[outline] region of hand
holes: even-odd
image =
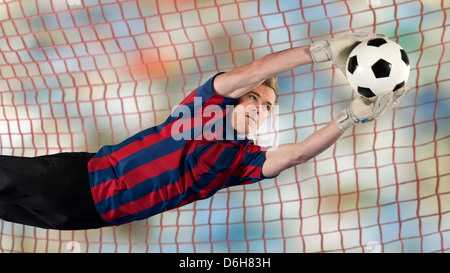
[[[348,34],[325,40],[314,42],[310,47],[311,56],[314,63],[319,63],[324,62],[331,61],[345,74],[346,64],[348,57],[353,49],[361,42],[375,38],[388,38],[382,34],[377,34],[366,32],[362,32],[360,33],[356,33]]]
[[[338,114],[336,121],[339,127],[343,132],[349,129],[359,122],[366,123],[375,120],[387,111],[393,108],[403,100],[410,91],[410,87],[404,87],[394,91],[386,91],[377,95],[376,100],[370,100],[360,96],[353,100],[351,104]]]

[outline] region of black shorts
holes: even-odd
[[[90,153],[61,153],[57,154],[35,157],[24,157],[0,156],[0,219],[7,221],[49,229],[70,230],[101,228],[108,225],[96,210],[90,189],[87,164],[94,154]]]

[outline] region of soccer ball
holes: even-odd
[[[400,45],[386,38],[381,37],[368,40],[360,43],[352,50],[347,61],[346,70],[346,76],[350,85],[356,93],[366,98],[375,98],[375,96],[384,91],[390,90],[394,91],[404,86],[408,79],[410,71],[410,63],[406,52]]]

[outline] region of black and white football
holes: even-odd
[[[355,47],[351,52],[347,61],[346,72],[346,76],[351,87],[360,95],[367,98],[375,98],[375,96],[384,91],[390,90],[394,91],[404,86],[408,79],[410,72],[410,66],[409,59],[405,50],[398,44],[388,39],[382,38],[376,38],[362,42]]]

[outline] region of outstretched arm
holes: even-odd
[[[265,177],[274,177],[284,170],[285,170],[296,165],[304,163],[315,157],[327,149],[332,145],[343,135],[344,131],[339,128],[337,122],[333,121],[328,124],[324,127],[316,131],[303,141],[299,143],[287,144],[282,145],[269,149],[266,154],[266,159],[263,166],[262,172]]]
[[[214,81],[214,88],[217,93],[226,97],[239,98],[259,85],[267,78],[273,75],[291,70],[296,67],[312,63],[312,61],[309,46],[303,46],[269,54],[253,62],[234,69],[226,73],[221,74],[216,77]]]
[[[221,74],[214,79],[214,88],[217,93],[226,97],[239,98],[259,85],[270,76],[285,72],[306,64],[327,62],[330,61],[344,72],[345,63],[351,51],[359,42],[381,36],[373,33],[354,33],[326,40],[322,40],[314,43],[309,46],[301,46],[269,54],[255,61],[232,70],[226,73]]]
[[[336,142],[343,134],[347,130],[351,128],[356,124],[360,122],[364,123],[375,120],[387,111],[390,110],[403,100],[410,91],[409,87],[404,87],[393,92],[389,90],[378,95],[376,101],[369,100],[362,97],[358,97],[347,107],[337,115],[336,119],[331,122],[324,127],[314,133],[302,142],[293,144],[285,144],[269,149],[266,154],[266,159],[263,165],[262,172],[265,177],[271,177],[275,176],[284,170],[296,165],[304,163],[323,152]]]

